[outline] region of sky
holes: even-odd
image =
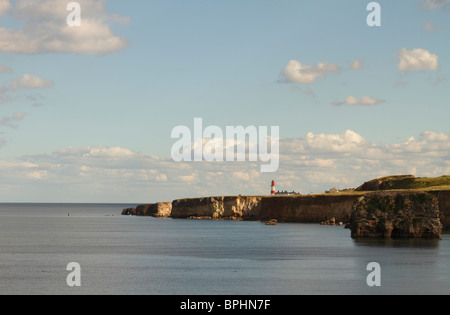
[[[369,179],[398,174],[412,174],[418,176],[438,176],[450,174],[450,91],[450,0],[417,0],[379,1],[381,26],[368,26],[368,1],[232,0],[131,0],[80,0],[80,26],[70,27],[67,22],[67,0],[0,0],[0,202],[70,202],[147,203],[190,197],[248,194],[252,195],[269,194],[271,181],[276,180],[278,190],[319,193],[334,187],[341,189],[356,187]],[[235,162],[174,162],[170,152],[176,140],[170,135],[176,126],[186,126],[194,130],[194,118],[202,118],[204,126],[256,126],[279,127],[279,169],[272,173],[261,173],[259,163],[253,161]]]

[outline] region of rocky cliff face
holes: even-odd
[[[136,208],[125,209],[121,214],[128,215],[151,216],[164,218],[197,219],[223,219],[260,221],[266,221],[274,219],[280,222],[319,223],[333,219],[337,222],[350,222],[349,226],[352,230],[352,237],[415,237],[430,238],[439,237],[442,230],[450,230],[450,191],[432,191],[428,193],[415,191],[403,192],[399,191],[371,192],[336,195],[288,196],[239,196],[184,199],[147,205],[141,205]]]
[[[263,197],[259,211],[259,215],[263,220],[272,219],[276,219],[281,222],[319,223],[334,218],[339,221],[348,221],[351,215],[353,203],[357,200],[360,195],[312,195],[310,196],[291,196]]]
[[[172,204],[172,212],[171,217],[176,218],[188,218],[211,219],[230,219],[239,220],[257,218],[260,211],[262,197],[242,197],[212,197],[192,199],[175,200]]]
[[[206,198],[184,199],[173,201],[170,217],[174,218],[221,219],[248,220],[266,220],[275,219],[281,222],[291,222],[318,223],[333,218],[340,221],[346,221],[350,219],[353,203],[358,199],[359,195],[344,195],[340,196],[330,195],[320,195],[316,196],[277,196],[273,197],[253,196],[208,197]]]
[[[443,230],[448,231],[450,231],[450,191],[446,190],[448,191],[437,191],[429,192],[432,194],[436,196],[438,200],[440,213],[440,220],[443,226]]]
[[[438,198],[434,195],[428,193],[412,192],[379,192],[369,194],[361,197],[354,203],[350,226],[352,237],[357,238],[440,238],[442,230],[442,225],[440,221],[440,215]]]
[[[129,215],[146,216],[150,216],[162,218],[167,218],[171,216],[172,207],[172,203],[170,202],[158,202],[160,203],[144,205],[140,205],[135,208],[127,208],[122,211],[122,215]]]

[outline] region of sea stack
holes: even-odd
[[[442,232],[442,225],[440,221],[440,216],[439,205],[437,197],[432,194],[424,192],[376,192],[361,197],[354,203],[350,226],[351,230],[351,236],[354,238],[418,238],[439,239]]]

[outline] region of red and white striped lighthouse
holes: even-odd
[[[271,187],[271,195],[275,195],[276,191],[275,193],[275,182],[273,179]]]

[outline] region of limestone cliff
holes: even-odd
[[[360,194],[354,194],[332,195],[325,194],[323,195],[297,196],[286,196],[264,197],[262,199],[258,215],[262,220],[272,219],[276,219],[281,222],[319,223],[334,218],[339,221],[348,221],[351,215],[353,203],[357,200]]]
[[[175,200],[172,204],[172,212],[171,217],[176,218],[190,218],[213,219],[232,219],[236,220],[247,219],[257,219],[259,215],[262,197],[240,197],[213,197],[190,199]]]
[[[122,215],[129,215],[146,216],[150,216],[162,218],[167,218],[171,216],[172,204],[171,202],[158,202],[160,203],[144,205],[140,205],[135,208],[127,208],[122,211]]]
[[[163,218],[198,219],[223,219],[260,221],[277,220],[277,222],[317,223],[333,220],[337,222],[352,223],[346,225],[352,228],[352,237],[438,237],[442,230],[450,231],[450,185],[445,185],[449,182],[450,176],[444,176],[436,178],[416,178],[412,176],[391,176],[367,182],[355,191],[334,194],[277,196],[226,196],[185,199],[138,206],[134,208],[124,209],[122,214],[127,215],[150,216]],[[426,187],[419,190],[414,187]],[[399,188],[395,190],[388,190],[394,187]]]
[[[348,221],[350,218],[353,204],[361,194],[350,195],[328,195],[294,196],[228,196],[185,199],[176,200],[171,203],[162,203],[138,206],[136,209],[124,209],[122,214],[131,215],[169,217],[183,219],[189,218],[194,219],[222,219],[245,220],[266,220],[275,219],[280,222],[291,222],[318,223],[333,218],[340,221]]]
[[[443,230],[446,231],[450,231],[450,190],[443,190],[441,191],[430,191],[430,193],[436,196],[438,200],[439,207],[440,213],[440,220],[443,226]]]
[[[440,215],[438,198],[435,195],[423,192],[376,192],[361,197],[354,203],[350,226],[351,230],[351,236],[355,238],[440,238],[442,230],[442,225],[440,221]]]

